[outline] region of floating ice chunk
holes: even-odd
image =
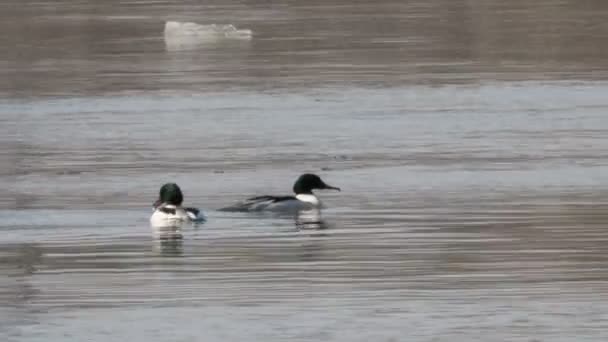
[[[185,48],[198,46],[205,43],[210,43],[225,40],[250,40],[252,36],[252,31],[248,29],[238,29],[234,26],[229,24],[223,25],[214,24],[206,25],[202,25],[190,22],[185,22],[169,21],[165,23],[164,32],[164,37],[168,50],[177,50]]]

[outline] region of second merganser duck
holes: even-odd
[[[312,191],[315,189],[328,189],[340,191],[340,188],[331,186],[327,184],[318,176],[314,174],[303,174],[298,178],[294,184],[293,189],[295,196],[273,196],[267,195],[251,197],[232,206],[220,209],[223,211],[295,211],[311,209],[317,209],[322,207],[322,203]]]
[[[182,191],[178,185],[174,183],[166,183],[161,188],[159,194],[159,199],[154,203],[153,207],[154,211],[150,219],[151,224],[158,227],[163,226],[178,226],[185,222],[204,222],[206,218],[200,209],[189,207],[182,207],[183,197]]]

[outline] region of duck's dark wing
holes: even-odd
[[[198,216],[200,212],[201,211],[197,208],[191,207],[185,207],[184,209],[188,212],[194,214],[196,216]]]
[[[266,209],[270,205],[278,203],[297,199],[293,196],[274,196],[264,195],[262,196],[257,196],[249,198],[232,206],[226,207],[218,210],[225,211],[257,211]]]
[[[206,220],[206,218],[202,211],[197,208],[191,207],[185,207],[184,209],[191,220],[195,222],[202,222]]]
[[[274,203],[284,201],[290,200],[294,200],[297,198],[293,196],[274,196],[264,195],[262,196],[258,196],[249,198],[245,201],[254,201],[252,202],[259,201],[270,201]]]

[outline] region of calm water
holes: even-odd
[[[608,341],[608,3],[601,1],[5,1],[0,5],[0,341]],[[215,211],[251,194],[289,194],[293,181],[302,172],[315,172],[344,191],[321,194],[327,207],[322,224],[300,226],[292,217]],[[186,201],[205,209],[210,221],[200,226],[185,227],[182,241],[158,241],[147,224],[152,203],[162,182],[175,181],[185,189]],[[163,34],[165,20],[234,26],[236,30],[251,30],[252,37],[231,37],[228,26],[200,26],[196,35]]]

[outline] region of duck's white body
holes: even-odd
[[[159,205],[161,206],[156,207],[150,219],[150,222],[153,227],[179,227],[186,222],[202,222],[206,220],[206,218],[202,212],[195,208],[184,208],[184,207],[166,204]]]
[[[190,218],[185,210],[181,207],[173,205],[161,205],[155,209],[150,219],[151,225],[155,227],[177,227],[181,226],[184,222],[188,222]]]

